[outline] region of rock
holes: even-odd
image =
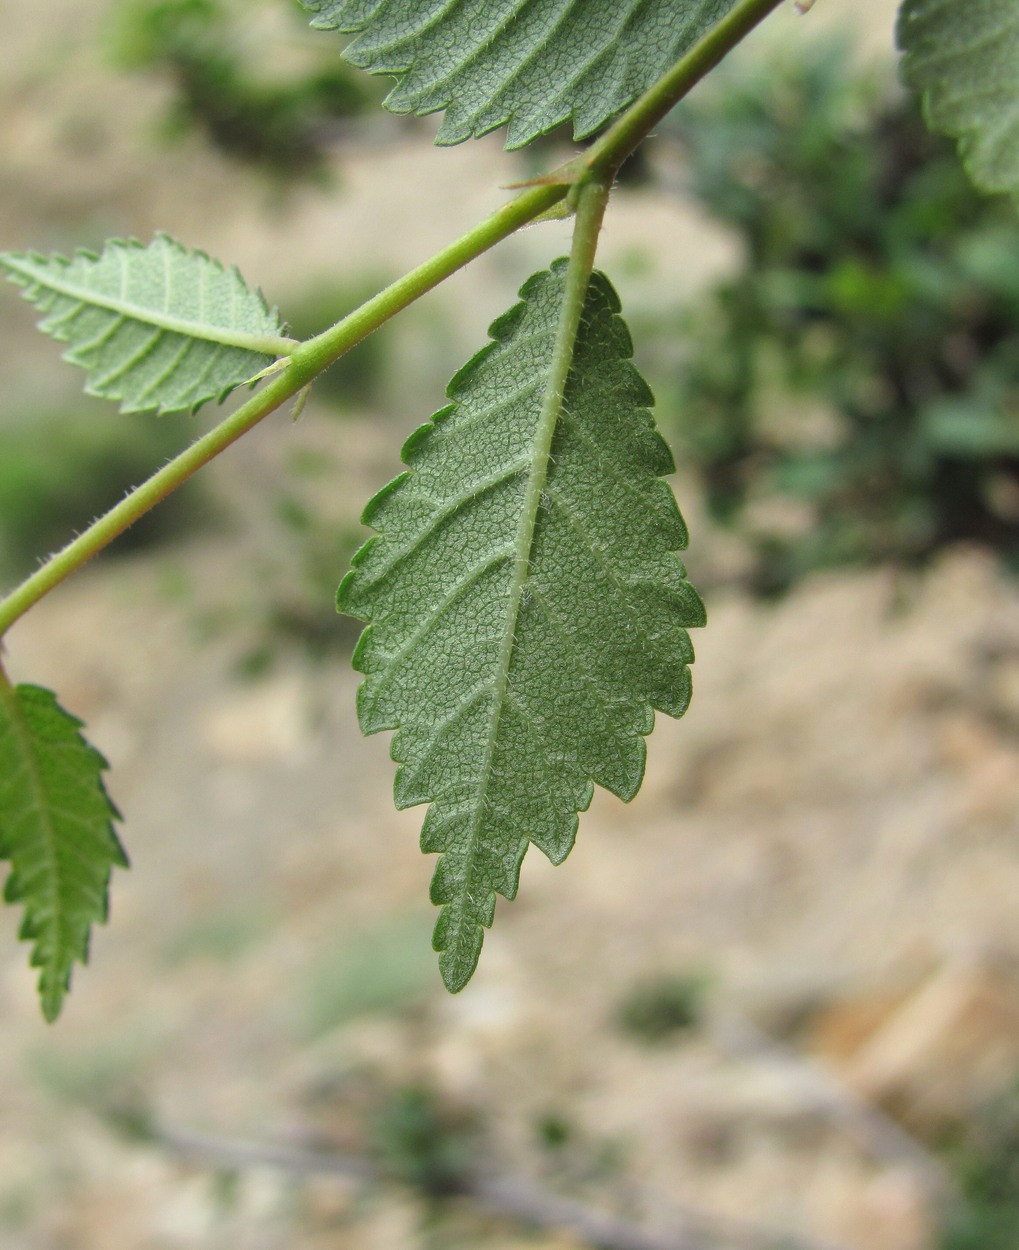
[[[835,1010],[844,1023],[840,1030],[833,1029],[831,1016],[816,1025],[815,1036],[829,1036],[828,1058],[836,1058],[841,1077],[853,1091],[892,1112],[915,1131],[926,1135],[961,1119],[1006,1087],[1019,1069],[1019,974],[1009,961],[987,952],[953,959],[943,964],[897,1003],[885,992],[861,999],[849,1013],[843,1003]],[[859,1046],[850,1047],[853,1019],[860,1028]],[[832,1054],[831,1037],[844,1052],[839,1058]],[[874,1027],[863,1027],[869,1018]]]

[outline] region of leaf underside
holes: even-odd
[[[897,41],[904,54],[901,74],[908,85],[924,94],[925,108],[930,127],[958,138],[961,154],[974,181],[985,191],[1019,193],[1019,4],[1014,0],[984,0],[963,4],[956,0],[904,0],[898,19]]]
[[[56,255],[47,258],[36,253],[0,255],[0,267],[44,316],[39,328],[58,341],[70,344],[64,358],[88,371],[87,393],[119,402],[123,412],[192,410],[247,381],[273,361],[276,351],[270,341],[283,333],[277,314],[269,310],[260,292],[249,289],[235,268],[228,269],[201,252],[189,251],[166,235],[158,235],[147,247],[134,240],[110,240],[101,254],[80,250],[69,259]]]
[[[522,301],[489,329],[493,341],[454,378],[447,392],[452,402],[409,438],[402,456],[410,468],[370,501],[363,520],[378,531],[358,552],[337,596],[340,610],[369,621],[354,656],[355,667],[366,675],[357,702],[363,732],[394,729],[397,807],[431,802],[420,838],[423,851],[440,853],[430,896],[443,908],[433,936],[444,981],[455,992],[472,976],[498,893],[512,899],[529,841],[556,864],[567,857],[596,782],[626,800],[639,790],[655,708],[679,717],[689,704],[692,649],[686,628],[704,623],[703,607],[675,553],[686,544],[686,530],[670,488],[661,478],[674,464],[648,410],[653,397],[630,361],[632,347],[613,288],[600,273],[592,278],[549,455],[536,451],[565,291],[565,260],[526,282]]]
[[[393,74],[399,80],[384,103],[392,112],[426,114],[446,110],[437,138],[439,144],[455,144],[508,123],[507,148],[519,148],[564,122],[572,120],[575,138],[590,136],[646,89],[733,7],[735,0],[301,0],[305,8],[316,15],[312,26],[358,35],[343,54],[354,64],[371,72]]]
[[[52,1022],[58,1015],[69,987],[73,961],[87,962],[91,925],[106,920],[108,883],[113,865],[127,867],[127,859],[112,826],[119,815],[106,793],[101,775],[107,763],[79,734],[81,722],[62,709],[50,691],[31,685],[8,686],[0,676],[0,856],[12,865],[4,890],[5,901],[25,906],[20,938],[34,943],[30,963],[40,969],[39,989],[44,1017]]]

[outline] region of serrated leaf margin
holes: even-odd
[[[53,871],[41,890],[32,878],[39,849],[20,847],[11,823],[24,817],[4,810],[4,797],[16,785],[16,777],[0,778],[0,858],[11,864],[2,895],[6,903],[23,903],[25,910],[18,937],[33,944],[30,966],[40,969],[39,990],[43,1016],[49,1023],[57,1020],[70,987],[73,963],[88,963],[91,925],[107,921],[109,907],[108,890],[112,867],[128,868],[129,860],[113,826],[122,816],[108,794],[102,777],[109,763],[80,733],[84,723],[60,705],[53,691],[30,684],[11,685],[0,670],[0,743],[4,735],[4,720],[27,774],[32,806],[38,809],[43,839],[51,844],[43,853]],[[54,843],[58,838],[49,809],[84,826],[89,820],[69,805],[76,798],[91,806],[95,825],[90,835],[105,843],[107,865],[99,868],[100,887],[89,918],[82,924],[80,915],[74,925],[61,915]],[[76,777],[46,775],[40,757],[44,750],[74,752]],[[49,788],[59,789],[61,804],[49,803]],[[43,907],[38,900],[43,893],[52,895]],[[86,765],[90,781],[80,780]],[[61,933],[61,927],[78,931]]]
[[[406,442],[402,458],[409,467],[379,491],[364,511],[363,522],[381,531],[371,536],[354,557],[353,566],[340,585],[337,598],[338,609],[368,622],[354,653],[354,667],[367,675],[358,692],[358,714],[364,734],[385,730],[397,730],[391,749],[392,758],[399,764],[394,793],[399,808],[425,803],[431,804],[422,834],[422,851],[441,853],[432,882],[432,902],[444,906],[435,927],[433,944],[440,954],[440,965],[447,988],[456,993],[472,976],[483,941],[483,927],[491,926],[497,892],[511,899],[516,893],[520,864],[529,842],[539,847],[554,864],[562,861],[571,849],[577,826],[577,815],[589,806],[596,781],[626,801],[635,795],[644,772],[645,740],[653,725],[653,706],[676,716],[682,715],[689,701],[689,664],[694,657],[685,629],[704,624],[704,608],[677,558],[661,586],[674,610],[683,614],[671,624],[682,627],[684,646],[681,680],[672,679],[666,695],[664,686],[654,685],[655,695],[639,693],[631,684],[627,699],[634,702],[631,715],[640,709],[638,720],[625,729],[617,724],[612,732],[625,737],[640,757],[637,766],[631,758],[625,778],[620,773],[610,780],[601,764],[592,775],[585,772],[583,785],[573,794],[555,838],[550,840],[548,831],[527,830],[516,850],[514,871],[509,874],[508,850],[503,850],[502,866],[506,875],[501,884],[486,883],[484,890],[489,899],[467,893],[476,914],[469,926],[464,917],[453,917],[455,900],[449,897],[452,845],[446,845],[447,833],[436,843],[438,828],[436,820],[448,797],[423,787],[416,776],[423,761],[436,757],[436,743],[429,741],[425,755],[414,749],[417,760],[412,774],[402,736],[408,727],[392,707],[381,716],[376,705],[372,673],[385,677],[377,655],[369,662],[369,654],[376,642],[376,633],[389,614],[383,607],[375,611],[357,583],[360,571],[385,539],[383,513],[390,502],[414,477],[419,453],[457,411],[463,391],[469,388],[475,374],[483,370],[486,362],[513,346],[513,341],[533,295],[538,294],[549,280],[566,275],[567,261],[561,260],[530,278],[520,290],[521,302],[496,319],[489,331],[491,340],[457,372],[446,391],[451,402],[415,431]],[[674,468],[671,456],[647,409],[654,400],[646,384],[632,364],[632,343],[620,313],[619,297],[603,274],[594,273],[587,294],[601,304],[613,329],[602,328],[612,341],[612,355],[621,369],[610,394],[636,419],[631,450],[644,465],[649,482],[655,482],[669,496],[668,527],[673,539],[665,544],[660,553],[674,555],[686,545],[688,535],[672,494],[662,477]],[[541,443],[544,463],[552,463],[552,433],[558,425],[565,392],[558,389],[567,379],[557,384],[552,429],[547,429],[544,415],[538,425],[548,430],[535,444]],[[497,701],[505,697],[498,693],[509,671],[509,657],[500,661],[492,690]],[[518,572],[508,593],[511,602],[521,590],[525,596],[531,592],[523,586],[529,578]],[[448,503],[435,498],[436,516],[452,516]],[[507,480],[501,473],[484,479],[493,485]],[[477,497],[464,486],[460,504]],[[399,548],[393,550],[391,568],[403,559]],[[533,540],[533,522],[526,530],[528,552]],[[515,636],[518,622],[515,608],[509,636]],[[657,499],[653,512],[658,519],[663,500]],[[401,646],[397,652],[401,662],[410,654]],[[566,367],[573,377],[572,349]],[[387,577],[386,563],[374,581]],[[488,559],[478,566],[483,572],[492,561]],[[417,550],[419,540],[413,539],[409,550]],[[551,331],[545,330],[541,335],[551,341]],[[536,337],[533,333],[525,336],[524,343]],[[575,789],[579,779],[573,776],[571,783]],[[381,644],[384,655],[390,644]],[[449,811],[441,819],[448,824]],[[423,521],[426,534],[431,526]],[[451,443],[447,453],[455,454]],[[539,483],[538,494],[544,493]]]
[[[305,9],[316,15],[311,26],[357,36],[343,52],[348,60],[371,73],[394,75],[398,81],[384,103],[392,113],[425,115],[447,110],[435,142],[451,146],[507,125],[506,149],[520,148],[565,122],[572,122],[575,140],[593,135],[633,101],[733,8],[737,0],[664,0],[627,0],[626,10],[603,3],[601,13],[613,26],[610,39],[575,0],[558,0],[557,6],[533,4],[531,0],[492,0],[472,15],[449,13],[458,5],[441,0],[428,11],[420,0],[405,0],[406,12],[392,14],[397,5],[370,0],[300,0]],[[478,42],[472,60],[489,58],[519,35],[525,21],[545,24],[511,69],[505,65],[485,66],[499,88],[466,113],[460,63],[435,80],[415,85],[411,80],[427,59],[414,53],[424,34],[435,35],[446,21],[461,21]],[[576,39],[577,61],[564,67],[561,46],[535,70],[537,77],[502,104],[502,94],[518,73],[534,70],[533,61],[560,36],[568,23],[582,23],[586,19],[601,41],[587,47]],[[644,23],[642,47],[624,45],[629,27]],[[377,35],[377,26],[389,18],[403,33]],[[446,44],[462,48],[467,40],[455,29]],[[598,100],[593,82],[603,91],[609,81],[612,98]],[[495,26],[486,20],[501,7]],[[607,67],[615,60],[616,78],[611,78]],[[534,98],[539,91],[545,92],[543,102]]]
[[[48,297],[73,301],[78,307],[57,313],[44,306],[38,328],[54,340],[71,344],[61,358],[87,372],[85,393],[119,402],[122,413],[196,411],[212,399],[221,402],[241,385],[253,384],[277,357],[288,353],[296,341],[285,337],[277,309],[269,305],[259,287],[249,287],[235,265],[226,265],[198,249],[189,249],[165,232],[157,232],[148,245],[135,238],[109,238],[101,251],[80,247],[70,255],[0,252],[0,268],[28,302],[39,307]],[[96,353],[107,346],[108,333],[77,344],[70,326],[77,314],[92,309],[153,329],[157,336],[147,345],[145,355],[154,351],[162,334],[202,347],[237,353],[237,364],[226,380],[188,397],[186,402],[168,402],[157,397],[142,403],[124,396],[123,389],[97,383],[94,374]],[[108,296],[66,277],[78,265],[101,267],[114,256],[124,256],[129,266],[131,255],[140,256],[146,264],[162,253],[192,266],[206,266],[216,278],[239,289],[263,322],[258,331],[245,331],[212,322],[173,316],[163,310]],[[198,381],[211,370],[208,360],[199,370],[192,366],[188,372]],[[164,383],[177,372],[179,361],[159,380]],[[115,377],[129,376],[135,361]]]
[[[960,154],[974,182],[986,192],[1019,194],[1019,7],[1010,0],[981,0],[981,4],[961,6],[957,0],[903,0],[896,21],[896,44],[903,53],[900,73],[905,84],[922,94],[925,115],[930,128],[957,138]],[[1000,102],[992,125],[980,114],[990,96],[1001,96],[1000,82],[1010,82],[1010,93]],[[961,90],[952,77],[969,72],[968,86]],[[959,28],[965,27],[965,39],[957,39]]]

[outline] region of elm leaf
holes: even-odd
[[[48,1021],[56,1020],[69,987],[73,962],[87,963],[91,925],[106,920],[109,877],[114,866],[127,867],[127,859],[112,825],[119,814],[106,793],[102,777],[107,761],[80,735],[81,722],[60,707],[51,691],[32,685],[11,686],[0,672],[0,857],[9,861],[11,869],[4,888],[4,901],[25,906],[20,937],[34,943],[30,963],[40,969],[39,989],[43,1014]]]
[[[431,900],[442,907],[433,938],[445,984],[455,993],[474,971],[498,895],[515,896],[524,852],[532,842],[555,864],[567,857],[596,782],[627,801],[640,787],[655,708],[678,717],[689,705],[692,650],[687,629],[704,623],[704,609],[675,552],[687,545],[686,529],[665,475],[673,460],[648,411],[653,397],[631,362],[632,346],[613,287],[599,272],[590,279],[564,391],[552,400],[552,434],[546,424],[560,315],[567,297],[566,260],[526,282],[521,302],[490,327],[491,342],[455,376],[447,391],[452,402],[410,437],[402,455],[409,468],[370,501],[363,520],[379,532],[362,546],[338,592],[339,609],[368,622],[355,653],[354,666],[366,676],[358,695],[359,723],[366,734],[395,729],[396,806],[431,803],[420,839],[423,851],[441,854],[432,883]]]
[[[166,235],[158,235],[147,247],[134,240],[109,240],[100,254],[79,249],[72,258],[12,253],[0,254],[0,268],[44,316],[39,328],[54,339],[70,344],[63,358],[88,370],[87,393],[120,402],[122,412],[192,410],[248,381],[294,345],[282,336],[281,322],[258,291],[250,291],[235,268],[226,268],[201,252],[189,251]]]
[[[955,0],[903,0],[897,24],[897,41],[904,54],[901,73],[906,84],[923,93],[927,118],[932,128],[958,138],[960,151],[973,180],[985,191],[1019,193],[1019,6],[1015,0],[984,0],[963,4]]]
[[[436,142],[453,145],[508,123],[507,148],[518,148],[569,120],[578,139],[593,134],[649,87],[735,5],[735,0],[301,0],[314,17],[313,27],[358,35],[344,50],[348,61],[375,74],[394,74],[399,80],[384,103],[392,112],[423,114],[446,110]]]

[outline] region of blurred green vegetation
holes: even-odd
[[[119,0],[109,30],[110,52],[116,64],[126,69],[153,72],[168,80],[174,90],[164,129],[169,137],[196,131],[227,156],[260,169],[283,184],[302,179],[323,179],[330,150],[337,139],[337,125],[379,105],[385,86],[342,60],[337,40],[311,30],[307,11],[293,0],[284,32],[265,22],[265,8],[246,0]],[[271,16],[284,12],[282,4],[275,0]]]
[[[475,1140],[477,1121],[470,1113],[450,1107],[432,1088],[421,1085],[394,1090],[376,1113],[372,1127],[373,1144],[387,1175],[416,1189],[425,1197],[438,1199],[462,1191],[465,1178],[476,1160],[477,1144]]]
[[[192,960],[228,964],[235,963],[251,952],[252,947],[274,929],[274,919],[267,911],[257,905],[225,907],[193,918],[167,941],[162,952],[167,965],[174,967]]]
[[[431,952],[427,941],[422,942],[422,933],[430,922],[426,917],[398,917],[360,933],[347,935],[329,947],[329,953],[312,965],[304,988],[300,1013],[307,1037],[316,1038],[361,1016],[374,1014],[395,1015],[420,1003],[431,991]]]
[[[667,336],[683,343],[684,358],[660,392],[664,410],[675,411],[680,456],[699,472],[713,516],[745,534],[756,553],[752,582],[761,593],[780,591],[814,568],[885,561],[914,564],[960,539],[991,545],[1012,565],[1019,564],[1019,232],[1012,203],[982,196],[969,183],[952,144],[928,133],[916,104],[881,77],[852,70],[848,47],[838,43],[763,66],[743,60],[675,111],[662,130],[682,145],[685,189],[737,235],[741,256],[736,270],[672,324],[647,327],[665,356]]]
[[[273,670],[280,658],[297,650],[310,664],[327,663],[352,650],[361,629],[357,622],[336,613],[335,600],[338,580],[365,536],[355,516],[344,519],[343,497],[337,498],[335,483],[342,476],[341,449],[335,455],[303,447],[291,454],[280,484],[267,498],[267,542],[250,553],[246,589],[226,612],[205,617],[203,633],[232,636],[242,644],[235,667],[240,678],[257,678]]]
[[[630,987],[618,1010],[617,1021],[621,1030],[644,1045],[653,1046],[671,1042],[683,1034],[696,1030],[700,1023],[711,980],[701,971],[654,976],[640,980]]]
[[[1013,1088],[958,1132],[955,1140],[948,1145],[947,1153],[964,1200],[961,1206],[949,1218],[941,1234],[939,1250],[1014,1250],[1019,1244],[1019,1085],[1018,1081]]]

